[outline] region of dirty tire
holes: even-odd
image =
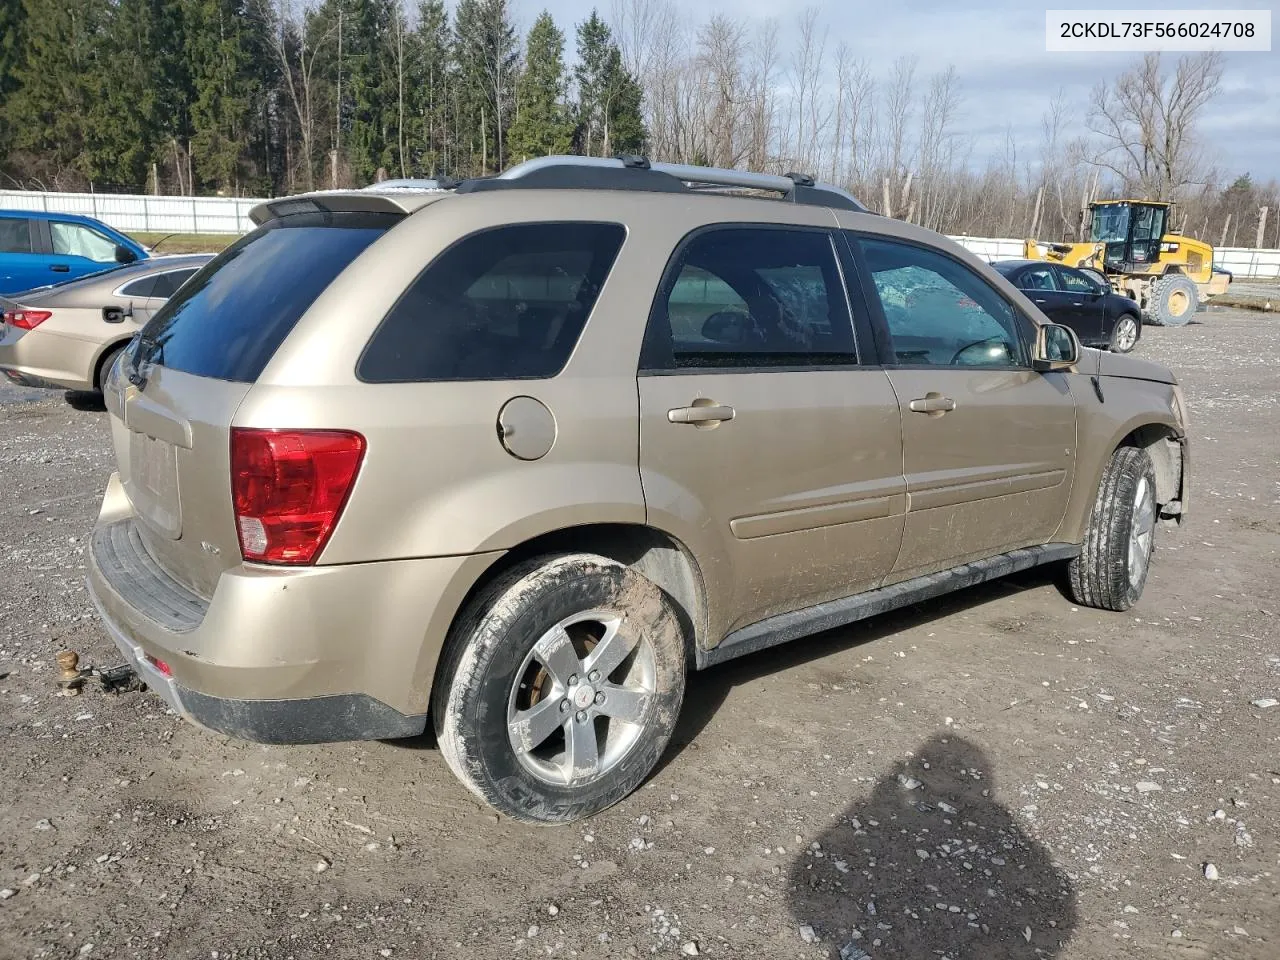
[[[1171,275],[1156,281],[1152,286],[1147,307],[1148,316],[1159,324],[1166,326],[1181,326],[1190,322],[1199,307],[1199,297],[1197,285],[1183,275]]]
[[[1104,470],[1099,489],[1089,520],[1080,555],[1069,563],[1068,573],[1071,596],[1081,605],[1116,611],[1125,611],[1140,599],[1148,573],[1156,515],[1154,467],[1146,450],[1133,447],[1122,447],[1114,451]],[[1136,575],[1130,548],[1137,520],[1136,502],[1144,483],[1151,499],[1151,534],[1147,537],[1145,550],[1141,550]]]
[[[1131,352],[1139,339],[1141,332],[1141,320],[1133,315],[1128,313],[1120,316],[1117,320],[1111,335],[1109,347],[1112,352],[1121,353]]]
[[[501,575],[477,595],[455,623],[443,653],[441,671],[433,691],[432,712],[440,750],[450,769],[471,791],[504,815],[529,823],[548,825],[568,823],[594,814],[631,794],[653,769],[671,737],[681,706],[685,681],[685,639],[673,601],[653,583],[627,566],[595,554],[549,555],[522,563]],[[508,724],[514,689],[529,668],[526,662],[540,641],[554,626],[585,611],[613,610],[624,615],[623,626],[648,643],[651,692],[643,704],[640,723],[620,728],[637,739],[604,770],[577,783],[552,783],[528,770],[511,743]],[[569,758],[568,740],[576,714],[572,709],[554,736],[565,736],[563,758]],[[611,735],[614,721],[607,720],[606,732]]]

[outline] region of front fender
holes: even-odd
[[[1170,437],[1182,448],[1176,497],[1165,495],[1164,502],[1178,501],[1185,506],[1189,460],[1185,428],[1174,385],[1144,380],[1098,377],[1101,398],[1086,376],[1075,378],[1085,382],[1073,383],[1073,394],[1077,399],[1077,481],[1056,539],[1063,542],[1082,543],[1105,467],[1113,451],[1131,437],[1145,446],[1164,437]]]

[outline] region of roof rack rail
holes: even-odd
[[[778,193],[784,200],[796,203],[867,212],[867,208],[847,192],[803,174],[789,173],[784,176],[738,170],[659,162],[653,163],[640,156],[605,158],[574,156],[549,156],[523,162],[494,177],[462,181],[456,187],[458,194],[503,189],[604,189],[658,192],[686,192],[693,188],[747,189]]]

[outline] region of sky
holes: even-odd
[[[918,57],[917,76],[922,78],[954,64],[964,101],[956,130],[974,141],[973,163],[981,168],[990,156],[1002,154],[1007,130],[1011,129],[1028,161],[1038,152],[1042,115],[1060,89],[1070,105],[1071,134],[1084,133],[1090,89],[1101,79],[1112,79],[1141,58],[1139,53],[1049,53],[1045,51],[1045,9],[1088,9],[1089,1],[1075,5],[1059,0],[1038,4],[1015,0],[993,0],[980,4],[957,0],[816,0],[820,21],[828,26],[828,57],[842,41],[880,77],[886,77],[895,58],[906,54]],[[1208,158],[1224,177],[1249,172],[1258,183],[1280,178],[1280,53],[1274,35],[1280,23],[1273,24],[1273,52],[1227,53],[1221,93],[1200,122]],[[796,17],[806,2],[780,4],[766,0],[677,0],[678,7],[697,23],[716,11],[760,21],[773,15],[781,21],[784,54],[794,47]],[[568,35],[595,5],[608,17],[613,0],[512,0],[517,19],[525,29],[545,6]],[[1279,4],[1256,0],[1231,0],[1227,3],[1113,0],[1115,9],[1273,9],[1273,21]]]

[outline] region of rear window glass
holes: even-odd
[[[400,218],[391,214],[311,213],[273,221],[229,247],[196,274],[163,306],[141,332],[141,354],[166,368],[205,377],[253,383],[305,311],[347,265]]]
[[[557,375],[571,355],[626,234],[621,224],[560,222],[507,225],[468,236],[441,254],[416,279],[380,325],[359,363],[358,376],[366,382],[387,382],[541,378]]]

